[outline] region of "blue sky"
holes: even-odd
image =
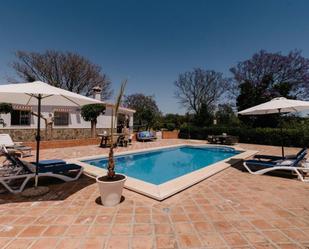
[[[249,58],[255,52],[262,49],[274,52],[280,51],[284,53],[294,49],[301,49],[304,56],[309,57],[309,1],[303,0],[205,0],[183,1],[179,0],[151,1],[144,0],[110,1],[50,1],[12,0],[0,2],[0,82],[7,83],[7,77],[15,76],[9,65],[14,58],[14,50],[42,51],[52,49],[78,52],[101,66],[113,82],[113,89],[118,90],[120,79],[129,78],[127,94],[141,92],[150,95],[154,95],[160,108],[164,112],[174,112],[183,113],[184,111],[173,96],[175,91],[173,83],[177,78],[179,73],[190,70],[195,67],[220,71],[229,77],[229,68],[242,60]]]

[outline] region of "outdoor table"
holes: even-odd
[[[98,134],[99,137],[101,137],[100,147],[104,148],[108,147],[108,141],[111,140],[111,135],[109,134]],[[124,134],[120,133],[113,133],[113,136],[117,139],[115,139],[114,143],[117,142],[118,137]]]
[[[220,144],[225,144],[226,139],[231,136],[228,135],[218,135],[214,137],[219,140]]]
[[[227,135],[215,135],[211,136],[212,138],[212,142],[218,143],[221,144],[233,144],[237,142],[237,138],[235,136]]]

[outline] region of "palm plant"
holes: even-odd
[[[114,124],[115,120],[118,115],[119,106],[120,106],[122,98],[124,94],[125,88],[127,81],[128,80],[124,80],[121,85],[116,101],[114,108],[112,109],[111,122],[111,144],[109,154],[108,167],[108,171],[107,175],[109,179],[113,179],[115,176],[115,171],[114,152],[114,141],[113,134]]]

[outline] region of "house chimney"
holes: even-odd
[[[101,101],[101,94],[102,90],[100,86],[96,86],[92,88],[93,96],[93,98]]]

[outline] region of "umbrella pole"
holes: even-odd
[[[282,127],[283,125],[281,111],[281,109],[277,109],[279,110],[280,120],[280,126],[281,140],[282,153],[282,157],[283,159],[285,155],[284,152],[284,146],[283,131],[283,127]]]
[[[42,97],[40,93],[37,98],[38,100],[38,118],[37,127],[36,144],[36,164],[35,181],[35,187],[38,187],[38,178],[39,162],[40,144],[40,129],[41,111],[41,101]]]
[[[284,159],[285,154],[284,153],[284,143],[283,139],[284,141],[283,136],[283,129],[281,124],[281,128],[279,129],[281,129],[281,133],[282,139],[281,138],[282,142],[281,140],[282,144],[282,156]]]

